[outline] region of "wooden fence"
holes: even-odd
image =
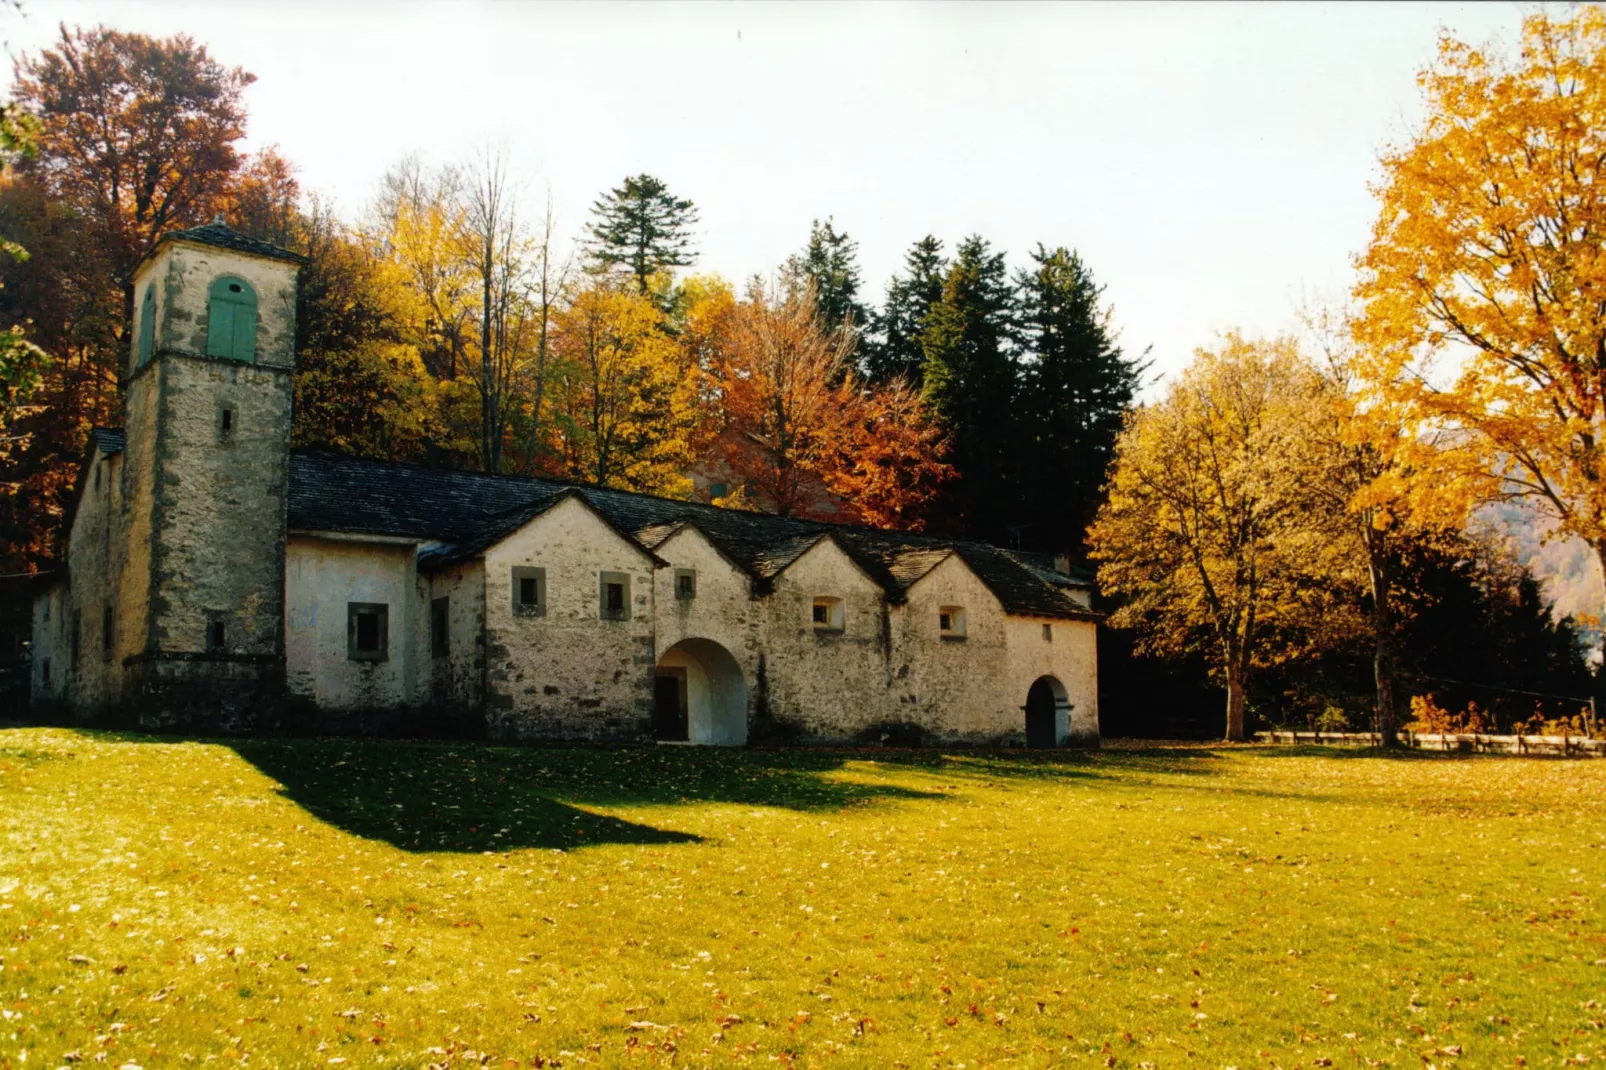
[[[1606,740],[1564,735],[1493,735],[1477,733],[1416,733],[1402,729],[1397,735],[1402,746],[1418,750],[1470,753],[1493,753],[1571,757],[1606,757]],[[1381,740],[1377,733],[1275,730],[1254,734],[1260,742],[1287,744],[1333,744],[1367,746],[1380,746]]]

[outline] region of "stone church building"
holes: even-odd
[[[495,739],[653,740],[732,745],[763,738],[817,741],[916,739],[1051,746],[1097,742],[1096,627],[1088,581],[1059,562],[985,545],[749,513],[560,481],[455,472],[290,448],[298,257],[218,223],[169,234],[136,267],[124,427],[93,432],[78,479],[62,564],[33,604],[32,699],[86,719],[113,715],[147,727],[222,732],[263,731],[288,709],[313,728],[364,732],[390,719],[483,731]]]

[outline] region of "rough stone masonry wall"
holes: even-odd
[[[762,649],[766,652],[765,697],[773,718],[801,730],[805,738],[819,740],[851,739],[863,729],[895,720],[887,684],[888,645],[882,591],[830,540],[819,542],[780,574],[758,608],[762,616]],[[842,599],[843,628],[839,631],[817,629],[812,620],[812,605],[816,596]]]
[[[930,736],[946,740],[980,742],[1000,740],[1021,729],[1019,709],[1030,681],[1020,684],[1008,678],[1006,667],[1006,616],[997,598],[957,556],[950,556],[910,588],[905,604],[893,614],[891,690],[897,703],[898,718],[919,724]],[[965,633],[944,635],[939,628],[942,607],[962,607]]]
[[[258,302],[254,364],[291,369],[295,362],[295,340],[296,268],[292,264],[205,245],[176,241],[165,244],[136,280],[135,297],[136,321],[147,283],[155,285],[156,312],[155,351],[203,355],[206,351],[210,288],[215,279],[225,275],[243,279],[255,290]],[[138,322],[131,334],[130,369],[137,358]]]
[[[134,703],[149,728],[193,724],[225,731],[248,731],[283,688],[285,507],[294,351],[294,265],[181,243],[168,243],[134,281],[137,296],[150,284],[157,285],[156,355],[150,363],[133,371],[129,385],[130,453],[151,450],[149,505],[149,591],[143,648],[134,655],[125,699]],[[210,282],[224,274],[245,278],[259,293],[255,360],[251,363],[205,357]],[[222,619],[227,643],[222,652],[207,650],[206,628],[211,619]],[[230,429],[222,429],[223,409],[232,410]],[[147,408],[155,413],[153,429],[143,423]]]
[[[119,601],[119,582],[126,545],[122,455],[105,456],[98,449],[86,469],[68,540],[69,577],[60,604],[53,607],[61,657],[52,661],[53,676],[59,673],[65,699],[80,716],[91,716],[117,707],[122,693],[123,661],[133,630],[128,628]],[[112,608],[113,644],[109,651],[104,644],[104,610]],[[79,624],[79,655],[72,655],[72,628],[76,613]]]
[[[653,627],[653,560],[638,547],[622,538],[584,504],[572,498],[560,502],[485,554],[486,684],[486,727],[492,738],[650,739],[655,658]],[[516,614],[512,607],[512,567],[534,566],[546,569],[547,605],[543,616]],[[630,617],[624,621],[600,619],[599,572],[623,572],[630,578]]]
[[[483,685],[485,670],[485,591],[483,562],[472,561],[437,572],[429,577],[429,599],[448,597],[449,634],[447,655],[443,658],[430,657],[431,702],[453,722],[482,719]],[[427,644],[422,652],[431,654]]]

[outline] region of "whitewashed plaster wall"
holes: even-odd
[[[486,720],[491,738],[524,739],[543,738],[638,739],[650,736],[654,680],[653,560],[647,553],[618,534],[587,505],[570,496],[485,552]],[[512,570],[517,565],[545,569],[547,604],[542,615],[514,613]],[[629,620],[602,619],[599,575],[604,571],[625,573],[630,579]]]
[[[725,648],[742,668],[750,689],[754,681],[763,637],[760,632],[761,606],[752,598],[752,584],[747,574],[733,565],[695,528],[684,528],[658,546],[654,552],[668,565],[655,570],[654,581],[656,648],[660,657],[685,638],[709,639]],[[675,591],[675,568],[691,568],[696,574],[696,596],[691,599],[679,599]]]
[[[401,708],[415,704],[429,677],[419,671],[417,652],[418,618],[421,613],[413,543],[362,541],[301,534],[287,539],[285,582],[286,610],[285,648],[287,684],[291,693],[312,699],[319,707],[334,711],[359,711]],[[381,661],[356,661],[348,657],[348,605],[354,602],[388,605],[388,657]]]
[[[901,719],[915,722],[941,738],[991,740],[1022,730],[1019,706],[1031,681],[1018,685],[1008,677],[1006,662],[1006,617],[1001,603],[957,555],[951,555],[909,588],[903,610],[893,617],[894,691]],[[961,607],[964,619],[964,636],[944,635],[939,627],[942,608],[952,606]]]
[[[1007,658],[1005,662],[1006,679],[1014,683],[1014,704],[1017,708],[1019,730],[1024,736],[1024,716],[1017,707],[1024,706],[1030,686],[1040,676],[1049,675],[1057,679],[1066,690],[1070,708],[1068,731],[1070,742],[1095,743],[1099,737],[1096,645],[1097,625],[1090,621],[1055,620],[1010,616],[1006,621]]]
[[[772,591],[763,599],[762,647],[765,652],[765,683],[770,713],[778,720],[799,725],[809,737],[840,739],[850,737],[867,727],[888,720],[886,675],[887,645],[881,589],[830,539],[820,540],[774,579]],[[811,609],[816,596],[842,599],[842,630],[816,629]]]

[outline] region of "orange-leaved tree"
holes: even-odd
[[[1406,414],[1405,431],[1389,443],[1399,470],[1415,474],[1403,490],[1407,505],[1427,518],[1458,525],[1473,508],[1492,500],[1526,500],[1554,518],[1557,532],[1582,538],[1606,566],[1606,130],[1606,11],[1586,5],[1557,18],[1540,12],[1525,19],[1518,56],[1505,58],[1445,37],[1435,66],[1421,75],[1428,115],[1415,137],[1384,155],[1379,214],[1355,292],[1363,310],[1355,325],[1358,360],[1370,400]]]
[[[947,444],[915,393],[900,382],[872,388],[863,383],[850,366],[857,334],[845,325],[828,326],[819,319],[814,284],[754,286],[735,309],[713,362],[714,388],[722,406],[723,432],[718,441],[721,461],[746,489],[749,502],[782,515],[840,515],[842,504],[853,518],[881,526],[918,528],[938,486],[953,473],[943,459]]]

